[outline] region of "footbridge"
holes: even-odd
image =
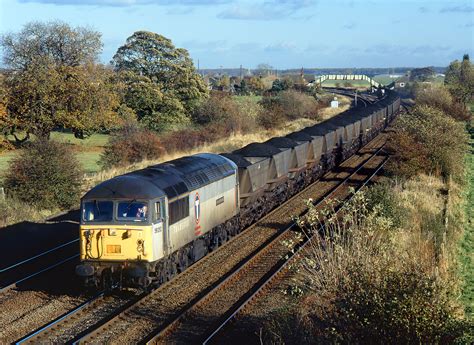
[[[369,82],[370,85],[375,88],[381,87],[382,85],[371,78],[365,75],[349,74],[333,74],[331,75],[322,75],[315,78],[314,84],[318,84],[320,85],[326,80],[339,80],[344,81],[359,80],[363,80]]]

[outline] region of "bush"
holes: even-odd
[[[0,138],[0,153],[5,151],[9,151],[14,149],[15,147],[6,139]]]
[[[389,174],[397,175],[401,177],[408,178],[414,176],[420,172],[426,171],[426,169],[429,165],[428,156],[428,148],[421,143],[416,141],[415,137],[406,132],[398,131],[391,134],[387,143],[387,151],[390,152],[391,158],[387,164],[386,169]]]
[[[103,154],[101,156],[100,163],[103,168],[107,168],[127,165],[137,163],[146,159],[156,159],[163,155],[165,151],[161,142],[157,135],[152,131],[131,126],[133,127],[127,127],[111,136]]]
[[[43,139],[38,138],[23,149],[19,155],[11,161],[8,171],[5,176],[4,184],[7,193],[20,201],[36,206],[43,209],[51,209],[58,208],[67,209],[78,203],[83,174],[82,168],[72,152],[67,145],[56,141]]]
[[[185,152],[215,141],[231,134],[231,129],[226,124],[220,123],[213,124],[209,124],[205,126],[180,130],[168,133],[163,138],[163,143],[165,148],[168,153],[181,151]]]
[[[446,114],[457,120],[462,121],[469,122],[471,118],[471,113],[461,104],[455,101],[450,92],[446,88],[441,86],[436,87],[423,88],[419,86],[414,90],[416,104],[420,105],[424,105],[434,107],[442,111]]]
[[[277,103],[267,104],[264,103],[264,109],[258,118],[258,124],[266,129],[272,129],[281,127],[286,123],[286,118],[283,107]]]
[[[213,92],[210,98],[203,102],[200,107],[197,108],[193,114],[193,118],[194,122],[200,125],[217,124],[225,125],[231,132],[247,132],[254,129],[256,115],[254,114],[259,112],[259,107],[253,102],[248,102],[240,101],[238,104],[229,94],[221,92]]]
[[[467,135],[463,124],[454,120],[438,109],[424,105],[414,107],[410,113],[399,117],[394,127],[396,132],[389,140],[387,148],[393,155],[391,162],[388,166],[388,170],[397,175],[405,177],[410,177],[421,171],[428,173],[438,174],[446,178],[450,176],[460,179],[463,174],[463,165],[459,163],[464,160],[464,156],[467,150]]]
[[[258,121],[263,127],[268,128],[277,127],[283,125],[285,121],[303,118],[316,119],[318,115],[319,106],[315,98],[294,90],[287,90],[278,93],[276,96],[268,96],[263,98],[260,102],[264,109],[259,118]]]
[[[367,198],[367,205],[369,210],[376,210],[377,208],[380,215],[391,220],[394,227],[397,228],[403,227],[407,223],[406,212],[399,203],[396,194],[395,196],[397,186],[392,182],[383,182],[381,183],[372,185],[366,192]]]

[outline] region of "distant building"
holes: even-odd
[[[338,108],[339,104],[338,99],[337,101],[337,96],[336,98],[335,96],[333,101],[331,101],[331,108]]]
[[[405,75],[401,77],[395,81],[395,88],[405,88],[409,80],[409,77]]]

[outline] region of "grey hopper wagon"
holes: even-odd
[[[222,153],[221,156],[223,156],[234,162],[238,166],[239,184],[239,195],[241,207],[245,206],[254,202],[264,193],[268,178],[267,177],[267,173],[270,163],[270,159],[265,157],[260,157],[260,161],[255,159],[253,163],[246,159],[241,155],[233,153]]]
[[[360,121],[360,132],[362,135],[366,135],[372,128],[372,120],[371,116],[367,114],[362,114],[364,115],[359,115],[358,118]]]
[[[290,159],[291,155],[291,149],[289,149],[282,151],[274,146],[262,143],[251,143],[244,147],[233,152],[242,156],[251,163],[255,164],[259,162],[264,158],[270,159],[267,171],[267,184],[266,189],[271,190],[275,184],[280,182],[288,177]]]
[[[344,127],[339,125],[334,125],[327,121],[322,123],[321,123],[311,127],[304,128],[303,130],[307,133],[314,137],[320,136],[324,137],[325,145],[323,145],[323,149],[322,154],[330,154],[342,140],[344,133]]]
[[[283,151],[290,150],[290,155],[288,168],[289,168],[288,172],[290,177],[294,176],[298,172],[306,167],[307,151],[309,146],[309,142],[298,142],[286,137],[274,137],[264,143],[269,144]]]
[[[308,143],[307,155],[306,160],[306,164],[309,166],[313,166],[319,164],[325,143],[324,136],[316,136],[314,137],[304,131],[297,131],[299,132],[294,132],[287,135],[286,137],[291,139],[299,143]]]
[[[343,128],[342,144],[345,145],[352,143],[352,141],[358,138],[358,134],[360,130],[360,122],[359,125],[359,130],[354,124],[354,118],[353,118],[349,116],[341,116],[331,119],[331,123],[337,126],[342,126]]]

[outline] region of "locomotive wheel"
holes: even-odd
[[[102,288],[106,291],[111,291],[113,287],[113,282],[112,271],[111,273],[110,269],[105,269],[102,273],[101,278],[101,282]]]

